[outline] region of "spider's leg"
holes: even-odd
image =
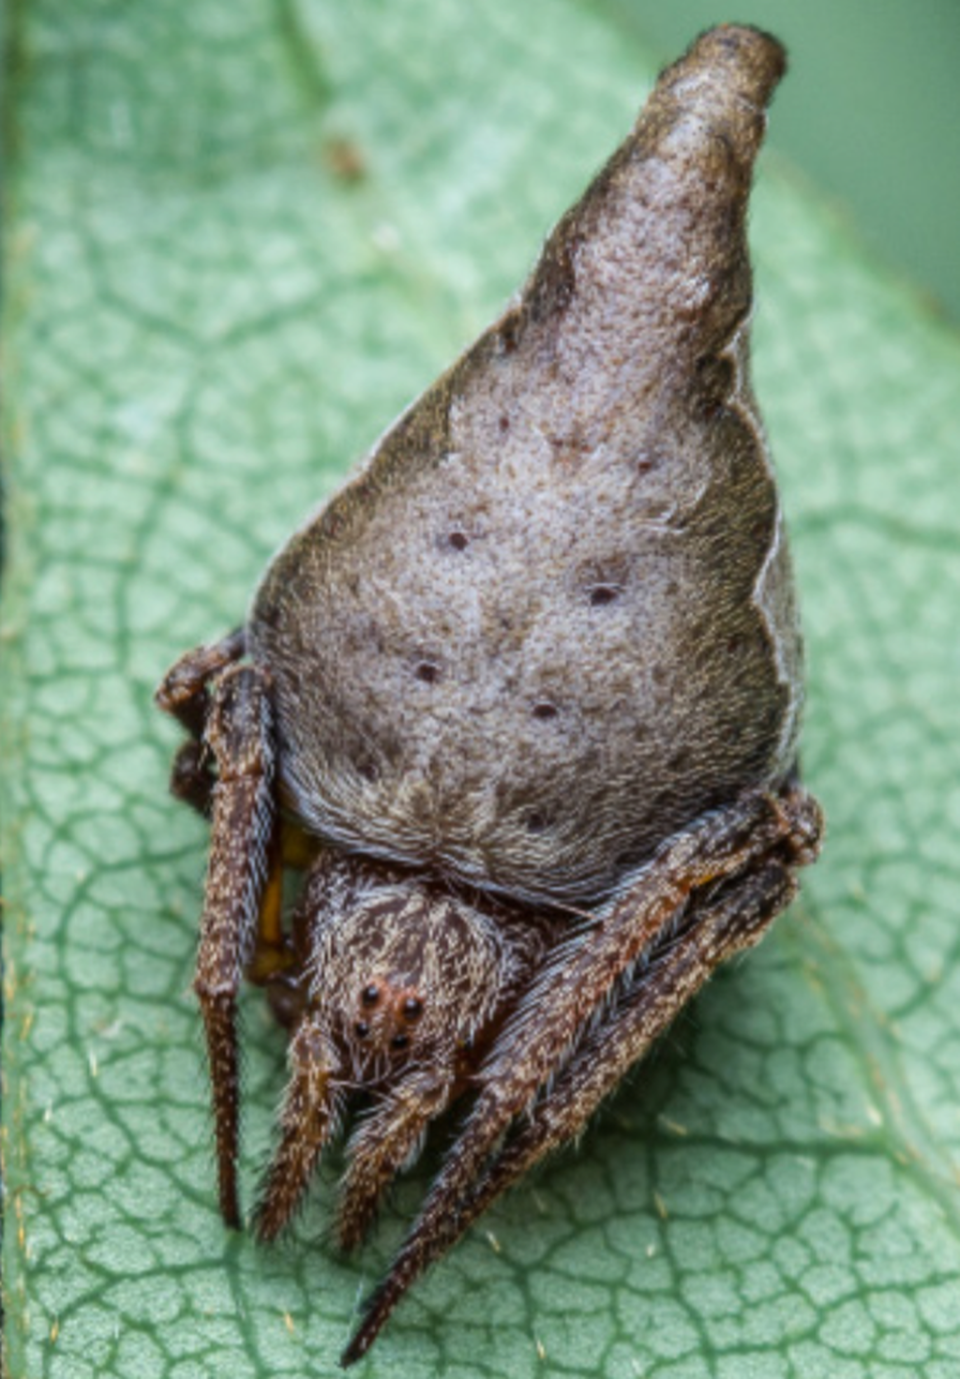
[[[243,628],[237,628],[216,643],[207,644],[194,648],[180,657],[168,671],[155,692],[155,699],[159,707],[176,718],[194,738],[200,739],[204,734],[208,699],[206,692],[207,684],[245,654],[245,632]]]
[[[515,1136],[497,1156],[456,1215],[451,1215],[445,1239],[435,1240],[427,1265],[452,1246],[499,1195],[508,1189],[546,1155],[578,1135],[598,1106],[639,1060],[723,961],[758,942],[774,919],[788,907],[799,889],[797,880],[785,862],[773,859],[727,884],[718,895],[697,906],[679,936],[621,992],[606,1018],[589,1033]]]
[[[430,1122],[444,1111],[452,1098],[454,1083],[453,1058],[447,1064],[447,1075],[419,1067],[392,1088],[386,1098],[362,1124],[350,1141],[348,1165],[341,1188],[338,1233],[341,1249],[350,1250],[359,1245],[373,1222],[383,1193],[400,1170],[416,1156]]]
[[[693,907],[692,917],[675,940],[625,987],[606,1018],[591,1031],[516,1136],[498,1156],[469,1199],[463,1216],[457,1222],[458,1235],[498,1196],[545,1155],[577,1136],[598,1106],[708,980],[721,963],[758,942],[775,918],[789,906],[799,890],[799,882],[786,862],[771,857],[756,869],[725,884],[717,895]]]
[[[266,1242],[275,1239],[288,1223],[301,1200],[324,1147],[335,1130],[343,1098],[343,1083],[338,1079],[339,1059],[324,1030],[323,1021],[319,1013],[308,1011],[301,1020],[290,1042],[288,1055],[291,1071],[282,1111],[280,1140],[265,1175],[255,1213],[254,1228],[259,1239]]]
[[[166,674],[155,695],[158,706],[175,717],[191,736],[177,752],[170,778],[170,792],[206,817],[210,815],[215,778],[211,770],[210,756],[203,739],[210,699],[207,687],[209,681],[243,656],[245,648],[245,633],[241,627],[216,643],[198,647],[183,655]]]
[[[237,1182],[239,1099],[236,1002],[240,981],[255,951],[259,913],[275,819],[272,714],[266,673],[253,665],[225,669],[212,692],[204,737],[216,760],[218,777],[212,796],[212,828],[199,947],[194,984],[204,1019],[213,1096],[221,1214],[228,1225],[240,1227]]]
[[[557,949],[557,959],[535,980],[498,1040],[480,1075],[481,1089],[472,1111],[389,1274],[368,1302],[363,1323],[344,1354],[343,1363],[349,1365],[365,1353],[398,1300],[456,1232],[451,1223],[466,1206],[499,1139],[561,1065],[564,1054],[575,1042],[584,1024],[636,960],[672,929],[697,890],[758,867],[762,859],[776,852],[788,855],[791,865],[800,865],[815,858],[821,827],[820,807],[797,786],[777,798],[755,791],[702,820],[666,844],[634,882],[610,908],[598,926]]]

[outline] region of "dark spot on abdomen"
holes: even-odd
[[[618,599],[623,591],[621,586],[613,584],[597,584],[590,589],[588,595],[591,606],[598,607],[609,605]]]
[[[547,831],[551,825],[551,820],[545,812],[540,810],[533,810],[526,816],[525,823],[525,827],[529,833],[538,835]]]
[[[557,707],[552,703],[548,701],[541,701],[534,705],[532,712],[534,718],[545,721],[555,718],[558,713]]]

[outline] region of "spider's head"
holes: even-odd
[[[514,994],[542,945],[528,923],[520,929],[505,922],[491,904],[481,904],[426,878],[385,871],[358,859],[338,858],[313,872],[301,910],[309,942],[307,1003],[329,1033],[347,1078],[368,1086],[388,1080],[402,1066],[448,1059],[456,1050],[471,1047],[485,1032]]]
[[[543,958],[552,931],[538,916],[451,888],[444,881],[330,851],[320,855],[311,867],[293,922],[292,945],[295,1005],[290,1010],[290,1080],[283,1110],[280,1140],[265,1176],[255,1223],[259,1238],[270,1241],[284,1228],[302,1197],[313,1169],[356,1092],[370,1092],[368,1107],[348,1146],[348,1167],[342,1190],[339,1232],[342,1248],[354,1248],[367,1229],[387,1182],[417,1150],[429,1122],[468,1087],[493,1037]]]

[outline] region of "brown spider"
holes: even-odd
[[[431,1121],[464,1093],[469,1104],[460,1133],[394,1266],[370,1301],[343,1363],[363,1355],[401,1295],[495,1197],[549,1150],[568,1141],[722,960],[754,943],[797,891],[796,870],[817,856],[822,816],[795,771],[802,690],[800,640],[777,492],[746,371],[751,293],[744,215],[767,102],[785,67],[781,46],[754,29],[726,26],[704,35],[660,79],[632,134],[554,232],[520,298],[385,435],[356,477],[287,543],[265,573],[244,628],[179,660],[157,695],[190,733],[173,766],[173,791],[213,819],[195,989],[204,1015],[212,1080],[222,1217],[239,1226],[236,992],[244,978],[267,987],[276,1016],[289,1028],[290,1079],[279,1134],[254,1219],[260,1238],[273,1239],[300,1204],[318,1159],[358,1089],[374,1101],[350,1142],[339,1220],[345,1248],[361,1241],[388,1183],[417,1150]],[[281,913],[283,866],[308,866],[292,918]]]

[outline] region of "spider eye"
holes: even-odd
[[[391,1040],[391,1047],[397,1050],[401,1050],[407,1047],[410,1041],[409,1036],[405,1034],[397,1034]]]
[[[358,1021],[354,1027],[355,1034],[360,1038],[366,1038],[370,1032],[370,1025],[365,1021]]]
[[[405,1017],[409,1020],[415,1020],[422,1014],[423,1008],[423,1002],[417,997],[408,997],[403,1004],[403,1012]]]
[[[365,988],[361,994],[361,1001],[364,1006],[369,1007],[376,1005],[380,997],[380,988],[375,984],[370,984]]]

